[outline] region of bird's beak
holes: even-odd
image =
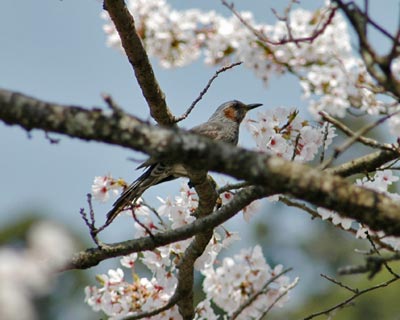
[[[264,104],[257,103],[255,104],[250,104],[246,105],[246,107],[247,111],[248,111],[263,105]]]

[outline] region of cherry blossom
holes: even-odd
[[[289,72],[298,76],[304,97],[308,100],[310,111],[319,119],[318,112],[323,110],[335,116],[344,117],[348,109],[355,107],[372,114],[377,114],[385,110],[385,103],[375,95],[376,87],[362,60],[354,55],[346,22],[340,13],[336,12],[324,32],[311,42],[303,43],[290,42],[277,46],[273,46],[259,38],[235,16],[227,18],[212,11],[206,12],[194,9],[177,11],[164,0],[131,0],[126,3],[135,19],[136,26],[149,54],[159,59],[161,65],[167,68],[184,66],[200,58],[203,51],[205,63],[213,65],[222,64],[230,60],[241,61],[266,84],[273,74],[278,75]],[[308,37],[313,33],[317,25],[326,22],[332,5],[327,1],[325,6],[315,11],[308,11],[300,8],[291,10],[289,17],[291,36],[295,38]],[[240,17],[270,41],[279,41],[284,38],[288,38],[288,31],[285,21],[278,21],[271,25],[256,22],[251,12],[240,12]],[[122,51],[119,37],[106,12],[102,14],[106,22],[104,27],[109,45]],[[392,70],[396,75],[399,63],[397,58],[392,62]]]
[[[386,193],[387,195],[391,195],[388,191],[388,187],[399,180],[399,177],[393,174],[393,170],[388,170],[378,171],[371,177],[364,177],[361,179],[357,179],[356,182],[357,185],[360,185],[370,189]]]
[[[232,258],[228,257],[223,259],[222,265],[216,268],[211,267],[202,271],[205,277],[203,284],[203,289],[207,295],[207,299],[211,300],[228,315],[232,315],[251,295],[263,290],[264,285],[283,270],[281,265],[271,268],[266,262],[261,250],[261,247],[257,245],[255,248],[243,250]],[[266,293],[260,294],[253,304],[243,310],[238,319],[246,319],[258,317],[272,304],[276,302],[276,306],[282,306],[285,300],[276,301],[277,296],[289,286],[290,282],[288,276],[282,275],[269,284],[269,289]]]
[[[131,270],[134,276],[132,283],[126,280],[123,270],[119,268],[110,270],[106,273],[97,276],[100,287],[89,286],[85,289],[86,303],[96,312],[103,311],[111,320],[139,312],[139,305],[142,311],[154,309],[165,304],[173,294],[177,286],[176,267],[185,251],[193,239],[188,239],[160,247],[152,251],[146,251],[139,254],[135,253],[120,259],[121,265]],[[159,217],[163,220],[156,219],[149,208],[145,206],[141,200],[135,205],[134,212],[140,223],[135,222],[134,227],[138,237],[148,235],[147,230],[156,233],[169,228],[174,229],[192,222],[196,218],[192,217],[198,205],[198,197],[195,191],[189,188],[187,183],[182,183],[179,194],[174,197],[169,196],[165,198],[158,197],[161,204],[157,211]],[[211,240],[203,253],[195,262],[195,269],[201,271],[212,268],[220,251],[228,246],[234,241],[239,239],[237,233],[220,228],[224,231],[215,230]],[[142,277],[135,273],[135,265],[138,259],[147,267],[152,274],[152,278]],[[163,319],[163,316],[172,315],[175,320],[180,318],[176,308],[151,318],[154,319]],[[211,314],[209,308],[205,314],[206,302],[198,308],[197,319],[208,319],[204,316]],[[227,192],[222,195],[222,204],[228,203],[234,195]],[[112,178],[108,176],[96,179],[102,184]],[[249,212],[255,209],[245,208]],[[143,228],[143,224],[148,229]]]
[[[119,268],[110,270],[105,274],[96,276],[101,287],[89,286],[85,289],[86,303],[96,312],[103,311],[111,320],[134,314],[140,311],[150,311],[167,303],[175,291],[177,284],[177,265],[192,239],[188,239],[160,247],[152,251],[146,251],[139,254],[134,253],[121,259],[121,265],[131,270],[133,274],[133,281],[126,280],[123,270]],[[230,272],[235,279],[227,278],[226,287],[231,281],[235,288],[243,284],[243,281],[251,283],[252,289],[247,292],[245,296],[237,296],[235,306],[253,291],[261,289],[260,284],[265,283],[271,277],[281,272],[281,267],[271,268],[265,261],[260,247],[243,251],[233,258],[224,258],[223,268],[213,269],[218,255],[222,249],[227,247],[234,241],[239,239],[238,234],[219,227],[214,232],[211,240],[203,253],[196,261],[194,267],[206,276],[205,286],[211,274],[220,275],[225,272]],[[174,197],[158,198],[161,204],[157,212],[164,222],[153,221],[151,211],[142,211],[137,218],[149,228],[154,224],[153,230],[164,230],[168,227],[175,228],[190,223],[194,219],[192,215],[198,204],[198,198],[196,193],[188,187],[187,183],[182,183],[179,195]],[[271,284],[271,288],[265,296],[268,297],[268,303],[259,298],[254,304],[256,308],[273,303],[289,283],[287,277],[283,276],[277,279]],[[211,300],[218,305],[221,297],[213,296],[210,290],[204,287],[209,300],[206,300],[198,305],[196,319],[217,319],[209,304]],[[138,259],[148,268],[152,275],[150,278],[142,277],[135,272],[135,265]],[[160,319],[168,315],[176,319],[181,318],[175,308],[151,318]],[[228,192],[221,195],[223,205],[232,199],[234,195]],[[145,231],[141,225],[136,222],[135,227],[138,231],[137,236],[145,235]],[[244,314],[257,313],[250,306]],[[281,305],[287,300],[281,299],[277,305]],[[229,292],[233,288],[226,288]]]
[[[352,219],[344,217],[342,217],[336,212],[323,208],[320,207],[316,209],[319,215],[320,215],[323,220],[330,220],[334,225],[338,225],[340,224],[344,230],[349,230],[355,221]]]
[[[260,211],[260,201],[256,200],[255,200],[247,206],[242,210],[244,219],[248,223],[252,217],[257,213]],[[227,192],[223,192],[220,196],[221,202],[221,204],[225,204],[229,202],[233,197],[234,195],[235,194],[229,191],[225,191]]]
[[[110,197],[110,192],[113,196],[117,196],[119,193],[119,189],[126,186],[126,183],[121,179],[115,179],[110,175],[105,176],[95,176],[92,186],[92,193],[95,199],[99,201],[104,202],[108,201]]]
[[[138,254],[137,253],[133,253],[127,256],[122,257],[120,260],[121,265],[127,268],[131,268],[133,269],[137,260],[138,256]]]
[[[34,305],[34,299],[50,293],[53,286],[53,282],[57,272],[65,266],[75,249],[75,245],[72,239],[61,226],[49,221],[43,221],[33,225],[28,234],[27,239],[27,247],[19,250],[4,247],[0,249],[0,284],[0,318],[5,320],[12,319],[30,320],[36,318],[36,313]]]
[[[336,135],[333,127],[329,124],[325,124],[321,126],[317,124],[313,126],[298,115],[298,111],[293,108],[291,109],[280,107],[278,108],[258,113],[257,119],[247,119],[246,126],[256,143],[258,149],[264,152],[277,155],[287,159],[301,162],[310,161],[314,159],[319,149],[324,145],[325,149],[331,144],[333,139]]]
[[[198,304],[196,308],[196,312],[194,320],[216,320],[220,319],[215,313],[212,307],[211,308],[211,303],[209,299],[205,299]]]

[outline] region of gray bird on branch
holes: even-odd
[[[149,159],[137,168],[147,168],[147,170],[135,181],[125,189],[121,195],[115,202],[112,209],[107,213],[107,220],[105,225],[109,225],[121,211],[130,208],[141,196],[147,189],[154,185],[181,177],[187,176],[187,172],[181,164],[171,165],[160,162],[154,163],[154,159]],[[205,136],[211,139],[237,145],[239,136],[239,127],[247,112],[262,105],[258,103],[254,104],[245,104],[236,100],[224,103],[218,107],[212,116],[204,123],[192,128],[189,132]]]

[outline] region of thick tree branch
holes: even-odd
[[[93,248],[82,251],[74,255],[66,269],[85,269],[96,265],[106,259],[112,258],[129,254],[135,252],[139,252],[148,250],[152,250],[160,246],[187,239],[196,234],[212,229],[230,219],[238,212],[253,201],[269,195],[266,189],[261,187],[248,187],[236,193],[232,200],[210,215],[199,219],[188,225],[172,230],[158,234],[153,237],[146,237],[112,244],[99,248]]]
[[[9,124],[17,124],[27,129],[37,128],[47,131],[57,132],[87,140],[92,140],[115,144],[144,152],[165,162],[181,163],[194,169],[214,171],[227,174],[238,179],[266,187],[270,193],[283,193],[335,211],[369,226],[372,230],[382,230],[389,235],[400,235],[400,204],[380,193],[354,185],[340,177],[331,175],[305,165],[288,161],[278,157],[247,150],[195,135],[182,130],[156,127],[126,114],[106,115],[100,110],[89,111],[78,107],[68,107],[46,103],[32,98],[2,90],[0,90],[0,119]]]
[[[356,174],[363,173],[367,173],[373,171],[375,171],[382,166],[390,161],[395,160],[399,158],[398,152],[383,150],[375,152],[351,160],[336,167],[325,169],[324,171],[330,174],[346,177]]]
[[[194,279],[194,264],[197,258],[202,255],[211,239],[213,234],[213,227],[210,228],[201,232],[197,233],[193,240],[185,252],[178,266],[179,271],[177,276],[178,282],[174,296],[179,297],[177,304],[182,318],[190,320],[194,318],[194,295],[193,291]],[[196,171],[191,170],[189,173],[189,177],[196,190],[199,200],[198,206],[194,215],[199,218],[206,217],[212,213],[218,196],[215,187],[215,183],[211,177],[208,177],[206,171],[202,170]]]
[[[165,96],[160,87],[157,81],[142,42],[136,30],[134,20],[126,6],[124,0],[104,0],[104,7],[108,12],[117,30],[121,40],[122,45],[128,58],[130,63],[134,69],[135,75],[144,96],[149,106],[152,117],[161,125],[170,126],[174,124],[174,118],[169,109],[166,103]]]
[[[194,281],[194,264],[197,258],[201,256],[211,239],[213,233],[212,229],[208,229],[203,232],[197,234],[192,242],[185,252],[181,262],[178,266],[179,270],[178,277],[178,285],[176,291],[181,299],[177,302],[179,309],[179,311],[183,319],[191,320],[194,316],[194,305],[193,301],[194,295],[193,289]]]

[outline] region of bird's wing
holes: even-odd
[[[193,128],[189,131],[206,137],[207,137],[213,140],[221,141],[236,144],[237,142],[237,133],[233,130],[227,130],[226,124],[218,122],[207,122]]]
[[[207,122],[209,123],[204,123],[198,126],[193,127],[190,131],[189,129],[189,131],[209,138],[215,140],[222,140],[221,137],[223,137],[224,129],[224,125],[220,123],[215,122]]]
[[[223,124],[215,122],[209,122],[196,126],[189,130],[189,132],[195,133],[200,135],[205,136],[211,139],[220,141],[231,142],[231,138],[228,131],[227,133]],[[136,169],[138,169],[150,167],[157,163],[158,161],[151,157],[138,166]]]

